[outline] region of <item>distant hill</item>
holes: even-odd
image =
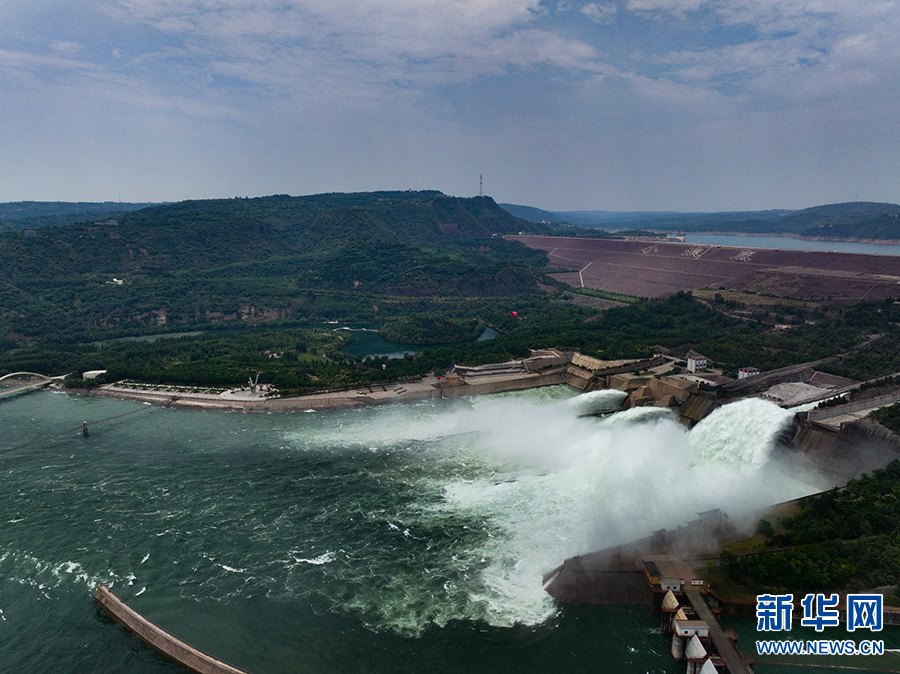
[[[613,229],[639,229],[664,231],[774,234],[854,240],[900,240],[900,205],[874,202],[850,202],[812,207],[796,211],[781,210],[704,213],[582,211],[551,212],[518,205],[502,204],[505,209],[521,218],[550,223],[569,223],[579,227]]]
[[[559,223],[564,221],[558,213],[543,210],[535,207],[511,204],[503,203],[499,203],[500,207],[516,217],[535,223]]]
[[[816,237],[840,239],[891,240],[900,240],[900,205],[887,203],[865,202],[850,202],[809,208],[793,213],[785,218],[783,222],[786,231],[796,232],[805,237]]]
[[[673,212],[626,212],[604,211],[548,211],[528,206],[501,203],[500,206],[517,217],[537,223],[558,224],[569,224],[584,227],[607,227],[640,222],[660,218],[689,216],[691,214],[684,214]]]
[[[488,197],[456,198],[434,191],[417,192],[386,192],[190,201],[155,206],[119,215],[116,224],[101,224],[92,219],[71,225],[41,228],[29,237],[20,232],[0,234],[0,334],[57,336],[127,326],[184,324],[241,318],[256,320],[314,317],[332,319],[381,311],[404,298],[427,303],[439,298],[490,298],[536,292],[545,255],[496,235],[521,231],[541,232],[543,228],[510,215]]]
[[[500,205],[510,213],[527,220],[557,224],[565,223],[585,228],[601,228],[613,230],[654,229],[665,230],[703,231],[711,227],[742,225],[746,227],[750,223],[765,223],[779,218],[791,212],[785,210],[707,213],[694,213],[638,211],[632,212],[598,211],[562,211],[552,212],[525,206],[509,204]]]
[[[13,231],[50,226],[58,226],[70,224],[90,218],[97,220],[103,220],[116,217],[120,214],[144,208],[154,204],[147,203],[99,202],[47,202],[22,201],[0,203],[0,231]]]

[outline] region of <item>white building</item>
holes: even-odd
[[[696,373],[698,370],[702,370],[707,368],[709,364],[709,361],[707,357],[692,351],[687,354],[687,370],[692,373]]]

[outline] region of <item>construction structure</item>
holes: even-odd
[[[10,397],[22,393],[46,387],[54,381],[49,377],[40,374],[28,372],[16,372],[0,377],[0,398]]]
[[[198,674],[246,674],[246,673],[203,652],[175,637],[142,616],[124,603],[103,584],[99,582],[94,598],[98,605],[114,620],[136,635],[146,644],[163,655],[189,670]]]
[[[695,373],[708,367],[709,363],[709,359],[703,355],[691,350],[688,353],[686,357],[686,369],[691,373]]]
[[[671,653],[674,659],[686,661],[688,674],[724,670],[733,674],[749,674],[752,670],[737,648],[737,635],[734,630],[723,628],[707,603],[702,593],[703,585],[688,565],[675,557],[665,555],[644,561],[647,577],[655,596],[660,596],[659,607],[663,614],[662,632],[671,634]],[[656,580],[651,574],[664,568],[667,576],[660,575]]]
[[[671,636],[670,650],[674,659],[686,662],[687,672],[694,674],[724,671],[734,674],[748,674],[752,671],[738,650],[736,632],[721,625],[716,614],[721,611],[720,603],[714,602],[715,612],[706,601],[707,588],[690,563],[685,560],[700,550],[715,549],[725,542],[742,537],[720,509],[699,513],[696,519],[674,530],[660,530],[647,537],[626,545],[568,559],[544,578],[544,589],[557,600],[568,603],[615,604],[625,603],[642,604],[661,615],[661,632]]]

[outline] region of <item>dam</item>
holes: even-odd
[[[687,673],[721,671],[742,674],[752,671],[737,647],[737,634],[722,627],[717,614],[737,608],[740,613],[747,607],[730,607],[709,592],[689,561],[717,556],[720,545],[745,537],[746,528],[733,526],[725,513],[718,510],[698,513],[698,518],[673,531],[661,530],[626,545],[572,557],[544,576],[544,589],[560,602],[578,604],[637,603],[664,613],[663,632],[672,634],[672,656],[677,660],[687,660]],[[787,415],[772,442],[774,446],[771,457],[803,475],[822,490],[831,489],[900,458],[900,438],[877,423],[852,415],[899,400],[900,393],[890,393],[869,400]],[[648,406],[675,407],[681,424],[701,432],[702,420],[724,411],[714,393],[661,377],[620,374],[606,377],[606,386],[626,392],[623,408]],[[706,485],[694,481],[685,487],[702,491]]]

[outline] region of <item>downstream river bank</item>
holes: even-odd
[[[216,411],[237,411],[253,413],[321,411],[339,409],[352,409],[376,405],[460,397],[490,393],[501,393],[562,384],[566,380],[563,369],[558,368],[538,373],[508,373],[500,375],[479,377],[477,383],[452,386],[441,386],[441,380],[432,375],[406,382],[375,385],[288,397],[270,396],[264,391],[235,390],[218,393],[186,392],[174,387],[113,384],[91,389],[65,389],[71,393],[133,401],[174,408]]]

